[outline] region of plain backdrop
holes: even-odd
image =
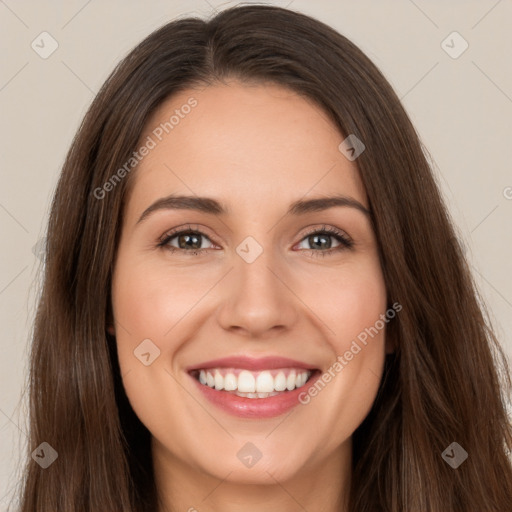
[[[54,188],[70,142],[89,104],[112,69],[127,52],[153,30],[173,19],[194,15],[204,17],[236,3],[213,0],[178,1],[92,0],[52,1],[0,0],[0,39],[1,43],[0,92],[1,123],[0,144],[0,237],[0,314],[1,324],[0,391],[0,510],[5,510],[19,475],[15,474],[26,442],[27,423],[26,404],[21,396],[26,380],[29,340],[39,282],[39,252]],[[436,174],[465,247],[479,289],[509,359],[512,354],[512,241],[510,223],[512,216],[512,143],[511,139],[512,77],[510,50],[512,46],[512,2],[504,0],[433,0],[343,1],[327,0],[287,0],[266,2],[304,12],[326,22],[357,44],[383,72],[401,99],[434,162]]]

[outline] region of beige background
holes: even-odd
[[[512,75],[510,53],[512,46],[512,2],[505,0],[456,1],[396,0],[381,1],[288,0],[268,2],[302,11],[330,24],[361,47],[380,68],[396,90],[434,160],[439,181],[465,244],[477,283],[509,358],[512,354],[512,241],[510,223],[512,215],[512,143],[511,139],[512,95]],[[67,150],[80,121],[94,95],[119,59],[154,29],[175,18],[196,15],[202,17],[233,3],[216,0],[177,1],[93,0],[54,1],[0,0],[0,32],[2,63],[0,70],[1,145],[0,228],[2,247],[0,254],[0,317],[2,328],[0,371],[0,510],[6,510],[8,498],[17,482],[13,470],[19,463],[19,450],[26,446],[26,407],[20,400],[27,367],[28,342],[38,284],[37,242],[43,235],[51,195]],[[56,51],[44,60],[30,45],[45,30],[59,43]],[[453,35],[441,44],[455,30],[470,46],[457,58],[452,58],[444,49],[452,53],[462,50],[464,42]]]

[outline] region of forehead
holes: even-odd
[[[131,177],[133,181],[130,194],[129,209],[141,211],[149,202],[170,193],[187,193],[217,197],[227,204],[236,202],[238,209],[281,209],[280,204],[289,203],[310,193],[327,194],[337,191],[355,198],[367,206],[364,188],[359,178],[356,165],[345,158],[338,148],[344,137],[322,109],[313,102],[277,84],[248,85],[234,81],[224,84],[186,90],[175,95],[161,105],[146,124],[141,139],[141,144],[150,140],[152,148],[139,164]]]

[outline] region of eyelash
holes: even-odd
[[[315,228],[306,233],[299,242],[313,235],[325,234],[331,236],[337,240],[340,244],[339,246],[325,250],[303,249],[301,250],[309,252],[312,257],[320,256],[323,257],[345,250],[353,248],[354,242],[348,236],[338,229],[324,225],[322,228]],[[198,230],[194,229],[189,224],[188,229],[177,229],[166,233],[156,246],[174,253],[176,252],[191,253],[188,255],[195,256],[203,253],[209,249],[198,249],[186,250],[168,245],[171,240],[176,237],[183,234],[192,234],[202,236],[211,241],[207,235]]]

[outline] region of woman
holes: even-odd
[[[276,7],[252,6],[227,9],[211,20],[183,19],[160,28],[135,48],[113,72],[93,102],[72,145],[56,191],[49,222],[44,286],[36,319],[31,363],[31,447],[21,511],[323,510],[327,511],[504,511],[512,508],[511,425],[504,406],[512,388],[505,358],[479,306],[473,282],[418,137],[398,99],[380,72],[358,48],[331,28],[304,15]]]

